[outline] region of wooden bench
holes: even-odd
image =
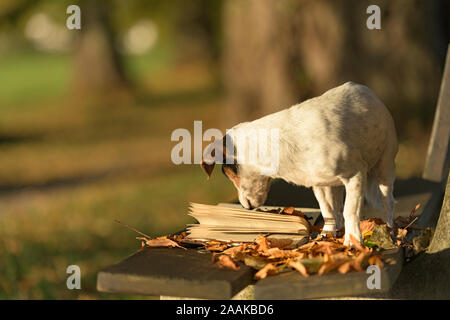
[[[254,271],[249,267],[241,263],[238,271],[223,269],[213,266],[211,253],[195,248],[185,250],[174,248],[145,248],[120,262],[99,272],[97,282],[98,290],[104,292],[129,293],[158,296],[164,298],[239,299],[292,299],[321,298],[345,296],[364,296],[389,292],[403,267],[403,250],[396,249],[386,253],[390,261],[382,270],[381,281],[381,289],[368,289],[366,282],[369,275],[364,272],[356,272],[343,275],[332,272],[321,276],[315,275],[305,278],[296,273],[281,274],[258,281],[253,280]],[[416,225],[423,228],[430,226],[435,226],[438,218],[448,171],[448,153],[450,98],[450,51],[448,51],[446,64],[423,177],[396,181],[394,188],[394,195],[397,200],[395,216],[407,216],[417,203],[423,204],[417,213],[421,215]],[[282,181],[275,181],[269,193],[267,205],[286,206],[319,207],[310,189],[292,186]],[[363,210],[363,218],[377,216],[378,212],[366,205]]]

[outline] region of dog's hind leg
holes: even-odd
[[[393,227],[393,221],[395,201],[393,194],[393,190],[395,178],[395,165],[393,157],[388,154],[386,157],[384,154],[377,168],[377,179],[379,184],[379,188],[381,195],[382,205],[384,216],[385,221],[389,227]]]
[[[342,228],[343,226],[342,210],[343,204],[344,187],[337,187],[317,186],[313,188],[314,194],[319,204],[324,222],[324,226],[321,234],[331,234],[336,235],[336,230]]]
[[[362,238],[360,228],[360,217],[362,206],[363,206],[365,190],[366,186],[367,174],[366,170],[360,170],[359,172],[350,178],[342,180],[344,181],[346,192],[343,215],[344,216],[345,230],[344,245],[348,246],[352,245],[350,235],[354,237],[356,241],[362,242]]]

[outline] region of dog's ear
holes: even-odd
[[[220,140],[216,140],[207,146],[203,155],[203,157],[200,165],[203,170],[207,175],[209,180],[215,165],[216,161],[216,150],[218,150],[218,148],[222,148],[223,143],[221,138]]]
[[[209,180],[216,163],[220,164],[227,163],[227,159],[229,164],[233,159],[234,149],[231,138],[227,134],[221,139],[216,140],[207,146],[204,153],[203,152],[203,157],[201,162],[201,166],[203,170],[207,175]],[[230,159],[226,158],[230,156]],[[229,140],[228,145],[226,144]]]

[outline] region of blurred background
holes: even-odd
[[[118,219],[152,236],[176,232],[192,221],[186,214],[188,201],[211,203],[231,201],[236,197],[234,187],[216,172],[208,183],[198,165],[173,165],[170,155],[175,143],[169,139],[174,129],[185,128],[193,132],[193,120],[203,120],[203,128],[226,129],[241,121],[255,119],[320,94],[349,80],[370,86],[394,115],[400,142],[396,174],[401,178],[420,176],[423,169],[450,33],[449,23],[450,5],[446,0],[348,1],[306,0],[171,0],[84,1],[70,0],[1,0],[0,5],[0,299],[61,299],[136,298],[130,295],[101,294],[95,290],[96,272],[135,252],[140,245],[132,231],[114,222]],[[66,8],[73,3],[81,7],[81,30],[68,30]],[[68,290],[66,268],[73,263],[81,267],[81,290]],[[368,30],[366,7],[376,3],[381,9],[381,30]]]

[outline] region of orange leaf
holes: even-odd
[[[236,271],[239,270],[239,266],[237,266],[235,262],[227,255],[220,255],[217,260],[215,264],[216,265],[220,267],[223,267],[232,269]]]
[[[293,243],[293,240],[291,239],[285,239],[271,238],[267,238],[268,243],[271,248],[275,248],[276,247],[281,249],[289,246]]]
[[[151,239],[140,237],[135,238],[138,239],[139,239],[145,242],[146,245],[150,247],[176,247],[181,248],[187,250],[187,249],[179,245],[179,244],[172,240],[165,238],[155,239]]]
[[[376,265],[380,267],[380,268],[384,267],[384,263],[381,258],[378,255],[374,254],[376,255],[372,255],[369,259],[369,265]]]
[[[278,273],[278,269],[271,263],[269,263],[267,264],[254,275],[255,279],[263,279],[267,277],[268,275],[272,275]]]
[[[362,220],[364,221],[360,221],[360,225],[361,233],[373,231],[374,230],[375,222],[372,220]]]
[[[308,277],[309,275],[305,266],[299,261],[290,261],[288,265],[288,266],[293,268],[302,274],[303,276]]]
[[[287,214],[291,214],[294,213],[294,209],[295,211],[294,207],[290,206],[292,207],[285,207],[283,210],[283,212]]]
[[[345,262],[341,265],[338,268],[338,272],[342,274],[345,274],[350,271],[351,263],[351,261],[347,261]]]
[[[366,258],[366,254],[363,252],[361,252],[356,258],[355,260],[354,258],[351,264],[352,268],[356,270],[357,271],[363,271],[362,264],[363,263],[365,258]]]
[[[227,245],[223,243],[215,244],[215,243],[211,245],[209,244],[207,244],[205,248],[208,251],[216,251],[220,252],[226,249],[227,247]]]
[[[409,216],[411,219],[413,216],[418,210],[421,206],[421,204],[419,203],[414,207],[416,208],[413,208]]]
[[[257,251],[261,252],[265,254],[267,254],[269,247],[269,245],[266,237],[262,236],[259,236],[255,241],[258,245]]]
[[[369,249],[361,244],[360,241],[355,238],[351,233],[350,235],[350,239],[354,248],[359,251],[364,252],[369,252]]]

